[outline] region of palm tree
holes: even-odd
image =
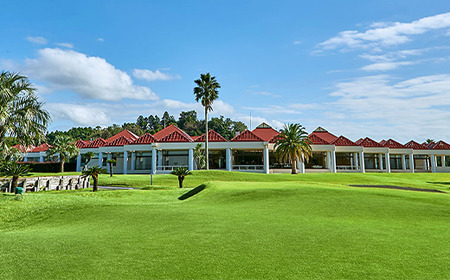
[[[16,73],[2,72],[0,74],[0,154],[7,152],[8,148],[5,140],[6,136],[15,137],[20,143],[26,147],[33,143],[44,139],[47,126],[51,119],[50,115],[43,107],[44,103],[39,101],[34,89],[26,77]]]
[[[113,175],[113,164],[117,162],[116,161],[115,159],[109,159],[105,162],[109,164],[110,176],[111,178]]]
[[[93,192],[96,192],[98,189],[98,175],[101,174],[106,173],[107,171],[106,169],[102,168],[99,166],[93,166],[88,169],[83,171],[82,174],[85,176],[83,177],[87,177],[91,176],[93,180]]]
[[[193,152],[194,157],[196,161],[197,167],[198,170],[202,169],[205,165],[205,156],[203,153],[203,148],[202,143],[198,143],[194,149]]]
[[[171,172],[172,175],[174,175],[178,176],[179,186],[181,188],[183,187],[183,183],[185,176],[191,175],[191,172],[185,167],[179,167]]]
[[[200,79],[193,81],[198,85],[194,89],[194,94],[198,103],[201,99],[201,103],[205,109],[205,124],[206,128],[205,133],[205,145],[206,165],[206,169],[209,170],[209,165],[208,142],[208,112],[213,110],[212,107],[213,102],[218,98],[218,89],[221,88],[220,84],[217,82],[215,77],[210,75],[210,73],[200,74]]]
[[[310,144],[311,143],[308,137],[308,135],[303,126],[299,124],[289,124],[285,125],[278,137],[278,139],[274,146],[276,150],[277,155],[283,160],[289,160],[291,164],[292,168],[291,174],[297,174],[297,160],[304,160],[308,161],[310,156],[312,155],[312,150]]]
[[[87,151],[84,155],[86,159],[87,160],[85,164],[85,165],[87,169],[87,166],[92,158],[95,156],[95,153],[90,151],[88,153]]]
[[[70,136],[64,135],[57,135],[54,142],[53,147],[52,147],[47,151],[47,155],[49,156],[53,156],[54,155],[59,154],[60,160],[60,168],[61,172],[64,172],[64,166],[65,162],[67,162],[73,157],[79,154],[79,150],[76,146],[74,141]]]
[[[15,192],[15,190],[17,187],[19,178],[23,176],[25,176],[29,175],[29,168],[27,165],[21,164],[16,163],[18,162],[12,161],[4,161],[1,166],[0,169],[0,175],[3,176],[8,177],[12,177],[11,188],[11,192]]]

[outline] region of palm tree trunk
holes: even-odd
[[[113,164],[111,163],[109,163],[110,169],[110,177],[114,176],[113,175]]]
[[[64,171],[64,162],[65,164],[64,160],[60,160],[60,169],[62,174]]]
[[[92,176],[93,180],[93,192],[96,192],[98,189],[98,177],[94,175]]]
[[[12,179],[11,188],[11,192],[14,193],[15,193],[15,189],[17,188],[18,182],[19,177],[17,176],[13,176]]]
[[[297,174],[297,168],[296,161],[296,157],[292,157],[291,155],[291,168],[292,166],[291,174]]]
[[[184,176],[178,176],[179,186],[180,189],[181,187],[182,189],[183,185]]]
[[[209,170],[209,160],[208,143],[208,110],[206,106],[205,107],[205,122],[206,126],[205,139],[205,146],[206,164],[206,170]]]

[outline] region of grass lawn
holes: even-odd
[[[268,175],[243,173],[203,171],[187,177],[184,185],[191,187],[207,182],[205,190],[186,200],[180,201],[176,198],[191,189],[178,189],[176,177],[172,175],[154,175],[155,187],[149,188],[149,175],[127,175],[101,176],[99,185],[144,187],[148,190],[130,190],[90,192],[86,190],[31,193],[18,200],[8,195],[0,196],[0,279],[152,279],[277,279],[322,278],[370,279],[391,278],[414,279],[448,279],[450,274],[450,174],[303,174],[299,175],[279,174]],[[375,184],[437,189],[447,193],[432,193],[385,189],[349,188],[347,184]]]

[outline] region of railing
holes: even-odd
[[[359,166],[355,166],[343,165],[338,165],[336,166],[337,170],[360,170]]]
[[[171,166],[158,166],[156,170],[159,171],[172,171],[180,167],[184,167],[188,168],[188,165],[173,165]]]
[[[262,165],[233,165],[233,170],[237,170],[241,171],[248,170],[264,170],[264,166]]]

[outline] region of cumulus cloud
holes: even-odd
[[[62,103],[47,103],[46,107],[52,116],[54,121],[68,120],[78,125],[87,126],[99,126],[110,125],[112,122],[107,113],[103,111],[100,106],[95,106],[87,104],[80,105],[76,104]]]
[[[97,37],[97,41],[102,42],[104,42],[104,38],[99,37],[98,39]]]
[[[38,57],[34,59],[26,59],[26,70],[33,78],[48,83],[48,88],[56,90],[64,89],[72,91],[80,96],[84,98],[115,101],[120,100],[125,98],[147,100],[158,100],[157,95],[147,87],[138,86],[134,84],[130,76],[126,73],[114,67],[103,58],[91,56],[71,50],[64,50],[56,48],[46,48],[38,51]]]
[[[362,67],[361,70],[368,71],[384,71],[396,69],[401,66],[410,65],[416,64],[414,63],[416,62],[408,61],[403,61],[399,62],[383,62],[375,63]]]
[[[73,44],[69,43],[58,43],[55,45],[59,45],[58,46],[72,49],[74,47]]]
[[[26,38],[29,42],[37,44],[41,44],[43,45],[47,44],[47,39],[43,38],[45,37],[35,36],[37,37],[31,36],[27,36],[27,38]]]
[[[319,47],[323,49],[352,48],[377,48],[397,45],[411,41],[411,36],[425,33],[434,30],[450,28],[450,12],[422,18],[418,20],[407,23],[396,22],[392,23],[384,23],[384,22],[372,24],[368,30],[364,31],[349,30],[340,32],[337,36],[331,38],[319,44]]]
[[[177,74],[172,74],[164,73],[158,70],[154,71],[154,72],[150,70],[144,69],[134,69],[133,71],[133,75],[135,78],[142,79],[149,81],[154,81],[161,80],[165,81],[177,79],[181,79],[181,76]]]

